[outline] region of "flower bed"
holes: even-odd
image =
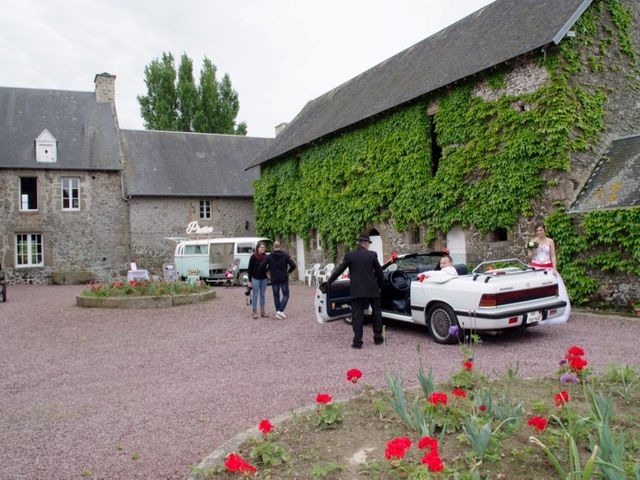
[[[501,379],[492,379],[477,370],[471,358],[466,355],[460,369],[444,384],[434,385],[431,373],[426,374],[421,366],[418,373],[419,390],[406,392],[400,379],[387,370],[389,392],[376,391],[364,385],[348,403],[335,403],[328,392],[317,393],[315,406],[274,425],[267,419],[262,420],[255,435],[236,446],[216,465],[202,464],[192,472],[192,479],[275,478],[282,480],[299,478],[438,479],[458,478],[464,480],[487,478],[550,479],[640,479],[640,431],[635,418],[640,406],[640,376],[632,366],[608,366],[605,375],[596,377],[590,373],[584,349],[574,345],[565,352],[552,378],[525,381],[512,369]],[[367,376],[357,369],[347,371],[347,381],[357,384]]]
[[[215,291],[203,282],[194,285],[182,282],[164,282],[132,281],[128,282],[114,281],[109,284],[91,283],[88,288],[75,297],[78,306],[92,308],[162,308],[200,302],[215,298]]]

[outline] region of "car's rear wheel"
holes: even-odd
[[[430,334],[437,343],[444,344],[452,344],[457,342],[462,334],[460,330],[456,315],[449,305],[442,303],[437,303],[430,307],[427,316],[427,325]],[[458,327],[458,335],[449,335],[449,329],[453,326]]]

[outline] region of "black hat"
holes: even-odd
[[[359,242],[365,241],[371,243],[371,241],[369,235],[364,234],[360,234],[356,241]]]

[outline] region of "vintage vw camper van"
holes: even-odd
[[[197,277],[209,283],[219,284],[228,280],[224,273],[236,266],[236,274],[235,278],[241,282],[246,282],[246,275],[250,257],[259,241],[266,242],[268,253],[271,248],[272,241],[263,237],[236,237],[234,238],[215,238],[188,240],[179,240],[175,248],[174,259],[176,273],[180,278]]]

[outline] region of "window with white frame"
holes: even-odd
[[[62,177],[62,210],[80,210],[79,195],[79,187],[80,179],[77,177]]]
[[[200,218],[203,219],[211,219],[211,201],[209,200],[200,200]]]
[[[34,211],[38,209],[37,202],[37,177],[20,177],[19,182],[19,211]]]
[[[42,234],[32,233],[24,233],[20,234],[16,234],[16,268],[23,267],[43,266],[43,253]]]

